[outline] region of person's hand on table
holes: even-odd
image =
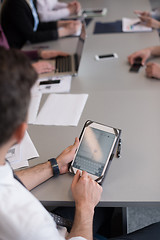
[[[142,59],[142,65],[144,65],[147,59],[151,56],[151,52],[150,48],[145,48],[147,49],[143,49],[139,51],[135,52],[128,56],[128,63],[129,61],[130,65],[133,65],[134,61],[137,57],[141,57]]]
[[[80,139],[76,138],[74,144],[66,148],[56,159],[59,167],[60,173],[61,174],[68,172],[68,165],[73,159],[75,155],[75,153],[79,145],[79,140]]]
[[[102,187],[88,175],[88,173],[84,171],[82,172],[82,176],[80,176],[80,172],[78,171],[77,170],[76,174],[73,179],[71,187],[73,197],[75,201],[76,207],[80,207],[82,209],[91,209],[91,211],[93,210],[100,200],[102,192]]]
[[[77,20],[76,21],[72,20],[70,21],[65,21],[68,23],[63,24],[63,27],[60,27],[58,30],[59,37],[63,37],[73,35],[77,33],[81,27],[81,21]]]
[[[151,62],[149,63],[147,63],[146,66],[146,76],[152,78],[152,77],[155,78],[160,79],[160,64],[155,63]]]
[[[49,59],[54,58],[58,56],[64,56],[64,57],[69,55],[70,54],[61,51],[51,50],[41,50],[39,54],[42,59]]]
[[[32,63],[33,68],[35,69],[38,74],[50,72],[52,72],[54,69],[53,65],[46,61],[37,61],[39,62]]]

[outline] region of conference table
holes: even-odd
[[[150,5],[148,0],[111,0],[89,1],[81,0],[83,8],[88,7],[92,1],[91,7],[106,7],[108,11],[106,16],[102,18],[97,18],[92,21],[87,28],[87,36],[84,47],[78,76],[72,78],[71,94],[87,93],[89,96],[77,127],[67,126],[43,126],[29,125],[29,133],[39,153],[40,157],[30,161],[30,166],[44,162],[49,158],[58,156],[65,148],[73,143],[76,136],[79,136],[85,122],[88,119],[122,129],[122,145],[121,158],[114,158],[111,163],[108,170],[103,183],[103,191],[101,199],[98,206],[104,207],[155,206],[160,206],[160,143],[159,139],[160,135],[160,81],[147,78],[145,74],[145,67],[141,68],[140,72],[136,73],[129,72],[129,65],[127,61],[127,56],[136,50],[155,45],[159,45],[159,37],[157,31],[142,33],[131,33],[93,34],[94,25],[96,21],[113,21],[127,17],[134,17],[133,10],[137,9],[144,10],[150,10]],[[74,202],[70,188],[74,176],[68,173],[58,177],[52,178],[31,191],[45,206],[73,206]],[[44,43],[51,48],[58,49],[74,53],[76,48],[77,38],[71,38],[61,39],[57,41]],[[113,59],[99,62],[95,60],[95,54],[101,54],[114,53],[118,53],[118,59]],[[42,106],[47,96],[43,96],[41,106]],[[32,48],[27,46],[26,49]],[[157,57],[156,61],[160,61]]]

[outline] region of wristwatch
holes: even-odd
[[[58,164],[56,159],[54,158],[52,158],[47,161],[50,161],[53,172],[53,176],[58,176],[60,173]]]

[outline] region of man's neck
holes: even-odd
[[[5,165],[5,157],[7,153],[6,149],[4,148],[0,148],[0,165]]]
[[[13,144],[13,143],[14,142],[11,141],[7,142],[8,143],[2,145],[1,147],[0,145],[0,165],[5,165],[6,160],[5,162],[6,155],[8,151]]]

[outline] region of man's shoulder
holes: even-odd
[[[11,184],[0,184],[0,203],[1,201],[0,208],[0,219],[3,219],[3,221],[0,221],[0,232],[5,234],[5,239],[12,239],[12,240],[17,239],[42,239],[41,236],[45,239],[44,232],[43,228],[50,232],[50,235],[54,236],[54,232],[56,231],[55,223],[50,215],[37,199],[26,189],[18,182],[15,179],[15,183]],[[14,234],[13,238],[10,235],[10,228]]]

